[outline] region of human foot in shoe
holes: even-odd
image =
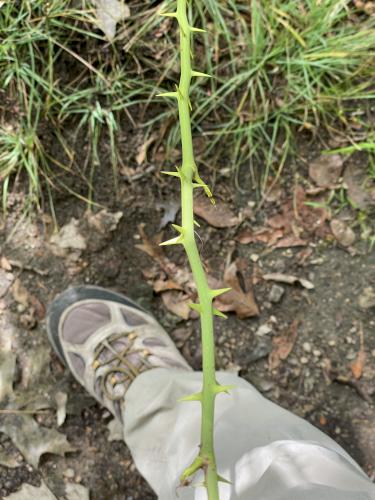
[[[153,317],[130,299],[118,293],[95,286],[80,286],[67,290],[56,297],[49,307],[47,314],[47,330],[49,339],[55,351],[77,380],[95,398],[115,416],[121,420],[121,403],[129,386],[136,376],[147,370],[160,367],[187,370],[192,369],[179,352],[170,337]]]

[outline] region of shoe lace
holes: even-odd
[[[138,348],[134,348],[134,342],[137,337],[136,332],[123,332],[114,334],[100,343],[95,351],[95,354],[92,366],[95,372],[106,367],[98,376],[100,381],[100,388],[105,395],[109,400],[116,401],[123,398],[127,389],[132,381],[142,372],[153,367],[147,359],[151,353],[146,349]],[[124,336],[128,342],[120,350],[113,345],[120,340],[124,340]],[[129,360],[129,356],[137,354],[136,358],[139,363],[137,365]],[[118,393],[117,386],[122,386],[123,390]]]

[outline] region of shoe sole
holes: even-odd
[[[119,293],[96,286],[90,285],[81,285],[83,286],[73,287],[59,294],[53,301],[48,308],[46,318],[47,335],[54,350],[64,364],[67,366],[66,361],[58,334],[60,318],[66,309],[72,305],[81,301],[90,299],[95,300],[103,300],[116,302],[129,307],[132,307],[143,312],[147,312],[136,303],[127,297]]]

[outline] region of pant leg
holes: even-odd
[[[375,500],[375,486],[355,462],[338,444],[307,422],[264,398],[254,387],[239,377],[225,373],[218,373],[217,378],[221,384],[236,386],[229,394],[220,394],[216,399],[215,424],[215,443],[219,474],[231,481],[231,485],[220,483],[220,500],[233,500]],[[207,496],[203,487],[178,488],[180,473],[194,460],[199,448],[201,408],[199,402],[176,402],[179,398],[201,390],[202,372],[185,372],[163,369],[154,369],[142,374],[133,382],[126,395],[124,406],[124,438],[131,451],[135,464],[161,500],[206,500]],[[200,472],[194,482],[198,483],[202,476]]]

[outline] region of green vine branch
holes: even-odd
[[[199,312],[201,321],[203,379],[203,386],[201,392],[184,397],[181,401],[199,401],[201,405],[201,441],[199,453],[191,465],[184,470],[180,478],[182,485],[189,485],[196,472],[203,469],[204,475],[204,485],[207,490],[209,500],[219,500],[218,481],[227,481],[218,475],[217,470],[214,447],[214,416],[215,398],[220,393],[229,391],[230,386],[222,386],[217,383],[215,373],[215,348],[213,326],[213,315],[226,318],[222,313],[213,307],[214,298],[226,292],[228,288],[214,290],[209,287],[201,261],[197,245],[195,240],[194,225],[199,225],[194,221],[193,208],[193,191],[198,188],[202,189],[214,204],[213,196],[209,188],[200,177],[194,157],[192,137],[190,112],[192,108],[190,100],[190,86],[192,77],[208,77],[210,76],[192,69],[191,62],[192,57],[191,46],[191,39],[193,34],[203,32],[204,30],[191,26],[187,16],[187,0],[177,0],[177,11],[160,15],[176,18],[179,24],[180,36],[180,60],[181,72],[179,84],[173,92],[168,92],[158,95],[176,99],[178,104],[182,151],[182,167],[176,167],[176,171],[162,173],[178,178],[181,185],[181,200],[182,222],[181,226],[173,224],[173,228],[178,232],[177,236],[161,244],[166,245],[182,244],[185,249],[197,289],[199,303],[190,305],[192,309]]]

